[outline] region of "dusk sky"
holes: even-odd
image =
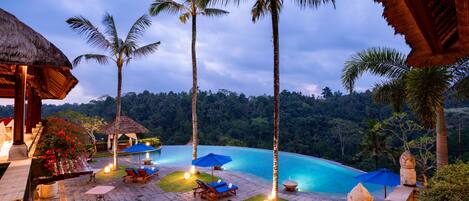
[[[394,35],[394,31],[382,17],[382,6],[370,0],[337,0],[336,9],[331,5],[325,5],[318,9],[300,9],[291,2],[286,0],[280,18],[280,75],[281,89],[300,91],[305,94],[319,94],[324,86],[345,92],[341,84],[340,76],[344,61],[353,53],[370,47],[381,46],[392,47],[407,53],[409,49],[400,35]],[[225,89],[250,95],[272,94],[273,89],[272,82],[273,73],[270,17],[266,17],[254,25],[251,20],[250,9],[253,1],[248,1],[238,7],[234,6],[225,7],[231,14],[218,18],[198,17],[198,43],[197,50],[199,73],[199,86],[201,90],[212,90]],[[114,15],[121,37],[124,37],[133,22],[142,15],[147,13],[151,0],[82,0],[78,1],[66,0],[16,0],[14,1],[1,1],[0,6],[40,33],[57,46],[72,60],[77,56],[84,53],[104,53],[100,50],[89,46],[83,38],[69,28],[65,21],[69,17],[81,15],[89,19],[100,28],[103,15],[107,12]],[[189,91],[191,86],[190,35],[190,24],[181,24],[175,15],[164,14],[152,18],[153,25],[147,30],[143,39],[143,44],[158,41],[162,43],[157,52],[143,59],[133,60],[124,69],[123,92],[140,92],[147,89],[152,92]],[[85,62],[75,67],[72,72],[78,78],[79,83],[64,101],[53,101],[57,104],[66,102],[81,103],[106,95],[115,96],[117,75],[116,68],[112,63],[105,66],[89,62]],[[379,79],[366,75],[355,87],[360,91],[371,88]]]

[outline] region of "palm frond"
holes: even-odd
[[[407,74],[405,79],[406,85],[407,97],[407,101],[410,107],[425,126],[430,127],[434,126],[435,114],[435,108],[443,106],[444,96],[444,92],[448,89],[451,76],[446,68],[440,68],[435,67],[431,68],[416,69],[411,71]]]
[[[143,34],[145,30],[151,26],[151,21],[148,15],[142,15],[141,17],[136,20],[130,29],[124,42],[124,43],[128,43],[132,41],[132,42],[136,43],[136,42]]]
[[[295,3],[299,6],[303,8],[309,7],[307,8],[315,8],[315,9],[325,4],[332,3],[335,9],[335,0],[295,0]]]
[[[110,38],[112,42],[113,52],[115,54],[119,48],[119,40],[118,33],[113,16],[108,13],[106,13],[104,17],[102,22],[105,27],[105,32]]]
[[[108,63],[110,58],[108,56],[99,54],[84,54],[77,57],[73,60],[73,65],[77,66],[80,62],[81,64],[82,59],[89,60],[93,60],[97,62],[99,64],[106,64]]]
[[[452,90],[454,90],[455,91],[457,96],[459,97],[463,97],[467,99],[469,99],[469,77],[465,77],[465,78],[459,80],[452,86]]]
[[[261,18],[263,18],[266,14],[268,11],[267,4],[266,0],[256,0],[256,1],[251,10],[252,18],[252,20],[254,23]]]
[[[356,81],[363,73],[368,72],[374,75],[387,77],[391,79],[401,78],[411,69],[406,63],[406,55],[405,55],[394,49],[390,48],[381,48],[370,48],[352,55],[350,59],[345,62],[345,66],[342,72],[342,82],[345,88],[350,91],[353,91],[354,85]]]
[[[401,112],[405,102],[406,98],[405,83],[403,79],[394,79],[396,80],[392,80],[378,84],[374,85],[373,92],[372,96],[374,101],[378,103],[385,104],[390,104],[392,107],[394,112]]]
[[[245,0],[197,0],[195,1],[200,1],[199,3],[195,2],[198,4],[202,4],[207,6],[204,7],[221,6],[227,6],[229,4],[233,4],[238,6],[243,2],[249,2]]]
[[[155,0],[151,5],[149,10],[149,14],[152,16],[154,16],[158,15],[162,12],[165,12],[171,14],[178,14],[184,11],[184,10],[188,10],[184,5],[176,2],[172,0]]]
[[[79,34],[84,35],[88,43],[94,46],[107,50],[111,45],[111,44],[101,32],[87,19],[82,16],[75,16],[77,17],[72,17],[66,20],[66,21],[72,29],[78,32]]]
[[[184,13],[179,16],[179,20],[183,23],[185,24],[190,17],[191,17],[191,13],[189,12],[185,12],[187,13]]]
[[[469,99],[469,58],[463,58],[450,67],[452,79],[452,87],[451,85],[450,91],[455,94],[459,98],[463,98]]]
[[[197,10],[202,10],[206,9],[209,5],[208,5],[211,1],[212,0],[187,0],[187,3],[192,4],[192,1],[195,3]]]
[[[137,44],[133,41],[126,41],[128,42],[123,42],[122,46],[120,47],[123,49],[119,50],[126,56],[129,57],[133,54],[133,50],[134,51],[138,48],[138,44]]]
[[[142,57],[150,54],[156,51],[161,43],[160,44],[160,41],[153,43],[143,46],[139,48],[138,48],[132,52],[132,55],[136,57]]]
[[[216,17],[224,15],[227,15],[229,12],[222,9],[212,8],[206,8],[201,12],[199,13],[205,16],[212,17]]]

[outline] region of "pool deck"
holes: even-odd
[[[59,182],[59,195],[55,198],[46,200],[48,201],[67,201],[96,200],[95,196],[85,195],[85,192],[94,187],[100,185],[111,185],[117,187],[106,195],[106,200],[119,201],[145,201],[149,200],[168,201],[198,201],[203,199],[198,198],[194,198],[192,192],[177,193],[171,192],[166,192],[161,189],[155,184],[159,179],[172,172],[180,170],[186,170],[179,167],[168,167],[160,166],[160,177],[155,177],[150,181],[145,184],[133,183],[123,183],[121,178],[109,181],[97,181],[97,183],[88,183],[89,176],[87,175],[76,178],[64,180]],[[270,192],[271,186],[267,181],[256,176],[246,174],[238,172],[224,171],[215,171],[214,174],[230,182],[239,186],[239,189],[236,196],[227,197],[219,200],[224,201],[241,201],[258,194],[263,194],[267,195]],[[310,193],[300,192],[292,193],[284,192],[282,187],[280,193],[280,197],[293,201],[320,201],[345,200],[345,198],[331,197]],[[92,163],[93,168],[101,168],[110,163],[111,158],[100,158],[96,163]],[[120,161],[121,165],[129,165],[125,157],[121,157]],[[208,168],[199,170],[209,172]]]

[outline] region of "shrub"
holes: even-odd
[[[139,140],[140,143],[147,143],[147,141],[150,145],[151,146],[156,147],[154,148],[159,148],[161,145],[160,139],[156,137],[152,137],[154,138],[147,138]]]
[[[85,144],[91,144],[91,142],[88,136],[85,132],[85,131],[82,127],[78,125],[61,118],[52,117],[48,117],[50,118],[47,118],[45,124],[46,126],[44,131],[45,135],[54,134],[59,133],[57,132],[63,131],[69,135],[74,136],[72,137],[77,137],[79,141]]]
[[[429,188],[422,191],[420,195],[422,201],[465,201],[469,200],[469,164],[461,163],[454,164],[449,165],[437,171],[435,175],[431,179],[429,184]]]
[[[37,146],[36,153],[35,153],[38,157],[40,163],[44,168],[44,173],[50,175],[54,175],[58,174],[57,169],[57,164],[62,160],[72,160],[77,158],[81,154],[85,152],[87,148],[83,141],[90,143],[81,127],[77,125],[60,118],[47,118],[45,122],[45,126],[43,134]]]
[[[96,147],[98,152],[102,151],[106,151],[108,150],[107,146],[107,142],[97,142]]]
[[[58,175],[58,164],[62,161],[77,159],[82,151],[82,144],[78,141],[77,137],[72,136],[63,131],[60,131],[56,133],[48,133],[43,136],[41,140],[38,144],[38,157],[43,167],[47,170],[47,174],[52,175]]]

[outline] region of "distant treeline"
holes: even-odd
[[[316,156],[343,162],[358,167],[366,167],[366,164],[355,164],[362,159],[355,158],[360,150],[361,135],[368,127],[368,122],[373,119],[380,120],[391,116],[391,110],[389,106],[376,104],[372,102],[372,95],[370,91],[345,95],[339,92],[333,92],[328,88],[324,88],[321,97],[306,95],[297,92],[281,91],[280,150]],[[225,90],[220,90],[216,92],[201,91],[198,97],[198,115],[200,144],[213,145],[230,145],[256,147],[270,149],[272,145],[272,134],[273,102],[272,96],[249,96]],[[191,139],[191,94],[186,92],[153,93],[146,91],[140,93],[127,93],[123,98],[123,114],[131,117],[151,130],[147,136],[158,136],[163,144],[187,144]],[[114,97],[104,97],[99,100],[93,100],[85,104],[43,105],[43,117],[64,110],[73,110],[87,115],[100,116],[109,121],[113,119],[115,114]],[[347,143],[344,144],[345,156],[341,155],[340,137],[336,134],[341,128],[353,131],[346,134],[354,137],[347,137]],[[459,102],[450,99],[446,101],[446,108],[469,107],[469,102]],[[0,116],[11,116],[12,106],[1,106]],[[339,122],[341,127],[336,127]]]

